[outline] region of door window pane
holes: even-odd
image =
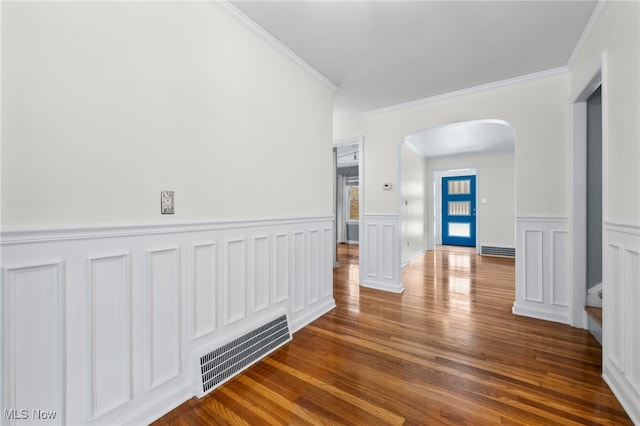
[[[466,238],[470,237],[470,223],[449,223],[449,236],[454,237],[466,237]]]
[[[448,192],[450,195],[461,194],[470,194],[470,190],[471,186],[469,178],[466,180],[452,180],[448,181]]]
[[[462,201],[460,202],[448,202],[448,211],[450,216],[471,216],[471,201]]]

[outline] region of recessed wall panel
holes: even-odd
[[[217,273],[217,247],[215,243],[211,243],[193,246],[192,255],[192,263],[193,274],[192,291],[194,309],[192,318],[193,322],[192,329],[193,331],[192,338],[197,338],[215,331],[216,327],[216,316],[217,312],[216,305]]]
[[[394,249],[395,245],[394,236],[394,226],[390,225],[382,225],[382,242],[383,240],[382,249],[382,264],[383,268],[382,273],[384,279],[388,279],[390,280],[394,278]]]
[[[626,339],[630,344],[627,360],[627,373],[629,381],[636,393],[640,394],[640,340],[637,336],[640,329],[640,254],[637,249],[626,250],[626,264],[625,269],[626,273],[625,284],[625,294],[628,294],[627,307],[630,318],[627,332],[633,335],[627,335]]]
[[[279,234],[275,236],[274,269],[274,284],[275,290],[274,294],[275,298],[274,302],[277,303],[287,299],[289,296],[289,239],[288,234]]]
[[[34,408],[56,413],[56,418],[42,424],[64,424],[64,406],[65,384],[64,380],[65,322],[64,288],[62,270],[62,262],[4,269],[3,307],[4,349],[3,357],[4,363],[2,375],[5,390],[12,390],[3,396],[5,404],[2,408]]]
[[[366,229],[367,235],[367,244],[366,253],[367,259],[366,263],[367,265],[367,275],[370,277],[378,277],[378,230],[379,228],[377,224],[368,224]]]
[[[327,228],[323,230],[323,265],[321,269],[323,273],[322,280],[322,297],[326,297],[332,294],[333,286],[333,276],[329,271],[333,271],[333,252],[335,243],[332,237],[333,233],[331,228]]]
[[[269,238],[265,236],[253,238],[252,274],[253,296],[253,312],[257,312],[267,308],[269,306],[270,280]]]
[[[540,230],[525,230],[524,234],[525,254],[525,300],[534,302],[543,303],[543,295],[544,297],[543,286],[543,232]]]
[[[225,279],[224,286],[225,324],[230,324],[242,319],[246,316],[247,279],[246,262],[246,243],[244,239],[226,241],[225,258]]]
[[[560,306],[569,306],[569,265],[567,261],[569,249],[569,244],[568,233],[563,231],[552,231],[552,270],[552,293],[553,297],[552,304]]]
[[[625,306],[625,301],[621,281],[622,275],[620,270],[622,265],[620,254],[621,250],[619,246],[614,244],[608,244],[607,248],[608,274],[609,280],[606,287],[611,293],[603,295],[603,326],[607,328],[603,332],[606,345],[605,346],[606,351],[609,358],[615,367],[620,371],[624,371],[624,366],[622,362],[624,351],[623,330],[626,325],[625,319],[623,316],[623,309],[607,309],[608,306],[613,307],[621,307]],[[608,297],[612,303],[606,303]]]
[[[321,265],[322,259],[320,234],[318,230],[309,230],[309,267],[310,271],[309,278],[309,303],[312,304],[317,302],[320,298],[321,284]]]
[[[88,258],[91,318],[90,322],[91,336],[90,361],[91,367],[92,417],[97,418],[129,401],[132,393],[131,366],[131,296],[129,258],[127,254]]]
[[[305,232],[295,232],[293,235],[293,278],[292,282],[293,300],[293,313],[298,312],[305,308],[305,295],[307,280],[306,281],[305,259],[306,255],[305,250]]]
[[[177,248],[166,249],[148,252],[148,292],[149,350],[150,388],[152,389],[166,382],[179,375],[180,371],[180,350],[181,346],[180,331],[180,300],[179,259]]]

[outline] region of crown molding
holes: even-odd
[[[227,0],[218,0],[214,2],[219,5],[224,9],[233,17],[260,38],[261,38],[278,51],[298,65],[311,75],[333,91],[337,91],[337,86],[303,59],[287,47],[245,14]]]
[[[596,23],[611,3],[611,0],[598,0],[595,7],[580,36],[568,60],[567,65],[568,68],[572,68],[576,59],[586,40],[592,31]]]
[[[566,65],[548,70],[529,74],[473,87],[434,96],[403,103],[342,117],[336,117],[333,122],[342,122],[374,115],[402,110],[440,101],[451,98],[463,96],[485,91],[514,85],[562,74],[570,71]]]

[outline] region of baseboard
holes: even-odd
[[[298,331],[304,327],[332,310],[336,307],[335,300],[332,298],[322,305],[314,308],[313,310],[309,310],[302,315],[298,315],[295,320],[290,323],[292,334]]]
[[[566,324],[569,324],[569,314],[568,309],[563,309],[564,312],[557,312],[551,311],[547,309],[528,306],[524,306],[521,303],[515,302],[512,308],[512,313],[516,315],[530,317],[538,319]]]
[[[425,253],[429,250],[425,247],[408,259],[403,260],[402,265],[401,263],[401,268],[403,268],[413,261],[425,254]]]
[[[368,280],[365,280],[360,283],[364,287],[370,288],[378,290],[396,293],[402,293],[404,290],[402,283],[397,284],[393,284],[385,282],[380,282]]]
[[[640,425],[640,395],[632,389],[630,387],[625,379],[618,377],[614,369],[610,369],[605,361],[603,364],[603,378],[630,418],[635,425]]]
[[[191,381],[184,386],[175,391],[170,392],[166,396],[154,399],[148,404],[131,413],[131,415],[123,421],[114,421],[113,424],[131,425],[132,426],[151,423],[183,404],[194,396]],[[99,419],[102,421],[107,419]]]

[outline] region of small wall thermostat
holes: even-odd
[[[383,183],[383,190],[391,190],[392,188],[392,183]]]

